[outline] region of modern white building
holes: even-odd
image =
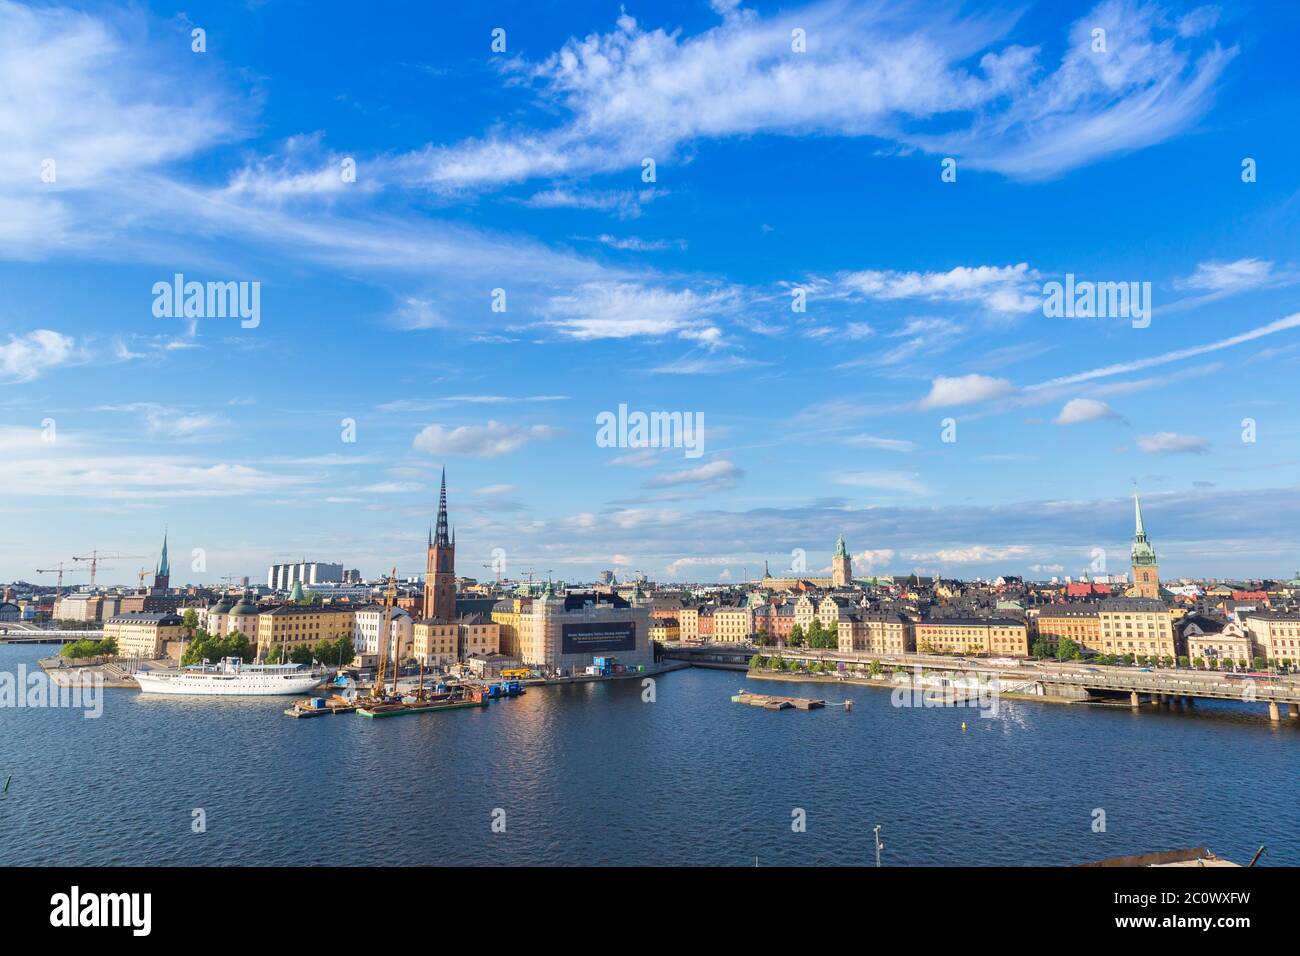
[[[267,577],[267,586],[277,591],[289,591],[296,582],[305,586],[319,584],[343,582],[343,564],[315,562],[300,562],[296,563],[273,565],[269,567]]]

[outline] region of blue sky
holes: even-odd
[[[1135,482],[1166,575],[1289,576],[1297,569],[1300,342],[1296,37],[1300,12],[1291,5],[1135,3],[917,4],[553,3],[343,6],[271,2],[106,7],[0,3],[0,505],[0,578],[22,578],[93,548],[151,555],[169,526],[175,582],[214,582],[296,556],[416,574],[445,464],[461,573],[476,574],[502,548],[508,574],[589,578],[604,567],[663,580],[739,580],[804,549],[810,574],[828,565],[836,534],[845,534],[858,573],[1078,575],[1103,548],[1111,571],[1125,568]],[[179,273],[191,280],[260,282],[260,320],[156,318],[152,286]],[[703,415],[705,453],[598,446],[595,416],[619,408]],[[1152,319],[1047,317],[1042,288],[1070,273],[1082,280],[1151,283]],[[102,578],[130,583],[147,560],[129,559]]]

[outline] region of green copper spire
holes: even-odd
[[[157,576],[162,577],[169,577],[170,573],[168,556],[167,533],[165,529],[164,539],[160,557],[156,572]]]
[[[1138,496],[1135,491],[1134,495],[1135,513],[1135,533],[1131,550],[1132,564],[1136,566],[1156,565],[1156,555],[1153,548],[1147,539]]]
[[[295,581],[290,594],[289,600],[294,603],[300,604],[304,604],[307,600],[301,581]]]
[[[847,557],[848,555],[844,538],[841,534],[837,540],[835,554],[836,557]]]

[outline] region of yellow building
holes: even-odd
[[[684,642],[697,642],[699,638],[699,607],[682,607],[678,613],[679,633],[679,639]]]
[[[677,618],[671,617],[653,617],[650,623],[650,632],[651,640],[663,643],[679,642],[680,638],[680,626]]]
[[[456,622],[437,620],[425,620],[416,623],[413,628],[414,656],[417,661],[427,667],[446,668],[459,662],[459,640],[460,628]]]
[[[722,606],[715,609],[713,613],[713,632],[712,641],[720,643],[747,643],[753,635],[753,614],[750,607]]]
[[[520,648],[518,631],[521,614],[527,614],[533,598],[516,596],[496,602],[491,612],[491,620],[498,625],[498,640],[500,652],[514,658],[519,658]]]
[[[264,660],[274,646],[281,649],[281,659],[296,648],[304,646],[314,648],[321,640],[335,641],[344,636],[352,638],[354,630],[354,609],[343,607],[287,604],[259,613],[257,620],[256,641],[258,657]]]
[[[917,652],[947,654],[989,654],[1003,656],[1028,656],[1029,650],[1027,625],[1023,622],[1009,619],[956,618],[924,620],[915,625]]]
[[[1288,661],[1292,663],[1300,662],[1300,614],[1271,611],[1254,611],[1243,614],[1245,628],[1248,632],[1258,655],[1270,661]]]
[[[182,618],[174,613],[142,613],[113,616],[104,623],[104,640],[113,639],[119,656],[151,659],[163,656],[167,641],[178,640],[182,637]]]
[[[461,618],[457,623],[459,651],[462,658],[478,655],[482,656],[500,653],[499,624],[479,614],[472,614]]]
[[[871,611],[859,611],[849,614],[838,622],[838,650],[845,653],[853,652],[887,655],[902,655],[914,649],[913,623],[903,615],[891,612]]]
[[[1100,619],[1097,605],[1093,602],[1082,602],[1074,604],[1053,604],[1042,608],[1032,622],[1037,637],[1043,639],[1054,653],[1061,640],[1070,639],[1082,648],[1092,650],[1098,647],[1100,635]]]
[[[1096,645],[1087,649],[1110,655],[1126,655],[1176,658],[1177,654],[1172,618],[1168,608],[1162,601],[1148,598],[1126,598],[1103,599],[1098,605],[1099,621],[1099,635]]]

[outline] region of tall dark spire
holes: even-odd
[[[451,542],[449,536],[447,512],[445,466],[442,473],[440,496],[436,527],[435,544],[439,547],[451,547]]]

